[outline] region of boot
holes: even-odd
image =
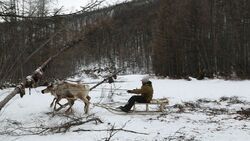
[[[122,110],[122,111],[127,113],[128,112],[130,111],[126,108],[127,107],[121,106],[118,108]]]

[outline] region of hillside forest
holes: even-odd
[[[212,78],[217,77],[229,79],[250,79],[250,1],[246,0],[134,0],[106,7],[98,8],[87,8],[75,13],[65,14],[61,14],[59,9],[51,9],[49,5],[51,1],[47,0],[14,0],[0,1],[0,85],[7,82],[16,83],[32,72],[35,68],[69,42],[81,39],[81,42],[73,48],[65,52],[53,61],[46,69],[46,74],[43,79],[46,80],[57,79],[63,79],[71,76],[80,70],[91,68],[99,69],[104,68],[125,68],[124,73],[144,73],[176,79],[192,77],[202,79],[205,77]]]

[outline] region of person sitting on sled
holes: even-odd
[[[149,76],[146,76],[141,79],[142,84],[141,89],[139,89],[127,90],[128,93],[139,94],[141,95],[136,95],[131,97],[128,101],[128,103],[124,106],[119,107],[122,111],[127,112],[129,112],[132,107],[135,103],[135,102],[142,103],[148,103],[152,100],[153,94],[153,90],[152,83],[149,79]]]

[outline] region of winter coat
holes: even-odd
[[[146,102],[150,102],[152,100],[153,94],[153,90],[152,83],[153,82],[149,81],[145,83],[141,86],[141,89],[134,89],[130,91],[131,93],[140,94],[146,99]]]

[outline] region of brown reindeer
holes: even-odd
[[[50,105],[52,107],[54,102],[55,102],[54,109],[56,111],[68,105],[70,105],[66,112],[69,112],[73,105],[75,100],[79,99],[83,101],[85,104],[84,109],[85,113],[88,113],[89,107],[89,102],[90,98],[88,95],[89,91],[89,87],[88,85],[80,84],[74,84],[67,82],[63,81],[58,83],[48,85],[47,88],[41,91],[43,93],[48,93],[50,92],[55,97]],[[68,103],[61,105],[59,102],[59,101],[64,98],[68,100]],[[57,109],[56,108],[56,104],[60,105],[61,107]]]

